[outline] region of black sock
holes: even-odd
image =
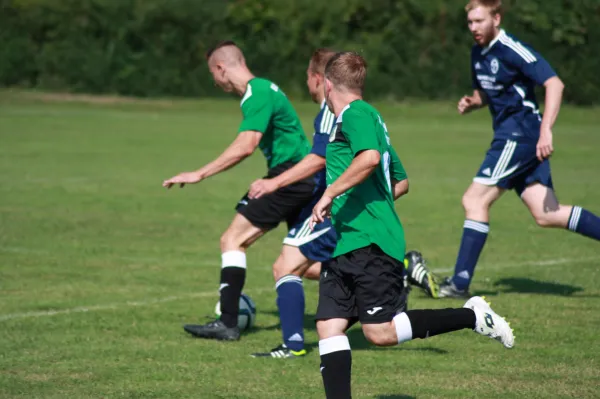
[[[221,270],[221,284],[220,293],[221,315],[221,319],[226,326],[230,328],[237,326],[238,322],[239,304],[239,299],[244,285],[246,269],[239,267],[223,267]]]
[[[406,312],[411,324],[413,339],[419,338],[423,339],[437,335],[463,329],[475,329],[476,317],[473,310],[466,308],[449,308],[447,309],[425,310],[411,310]]]
[[[336,336],[319,342],[321,365],[321,372],[327,399],[351,399],[351,374],[352,356],[347,337],[345,336]]]

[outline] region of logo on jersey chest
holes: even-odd
[[[500,65],[498,60],[497,58],[493,58],[490,63],[490,66],[491,72],[496,75],[499,70]]]

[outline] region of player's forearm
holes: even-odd
[[[285,172],[272,179],[274,183],[276,183],[278,188],[282,188],[307,178],[322,170],[325,166],[325,159],[319,155],[313,154],[309,154],[293,167]]]
[[[409,189],[409,186],[408,179],[403,179],[405,180],[398,181],[394,181],[393,184],[393,190],[394,200],[396,200],[402,196],[408,193]]]
[[[545,106],[541,129],[543,131],[552,129],[557,118],[561,105],[564,85],[560,79],[556,76],[547,80],[544,85],[546,90],[545,101]]]
[[[240,146],[235,146],[229,148],[216,159],[203,167],[196,172],[203,180],[226,170],[236,165],[252,154],[248,149]]]
[[[380,153],[376,150],[365,150],[355,157],[346,171],[332,184],[325,191],[324,195],[335,198],[363,182],[380,164]]]

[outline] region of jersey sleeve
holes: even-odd
[[[393,147],[390,147],[390,175],[391,179],[396,181],[400,181],[404,180],[408,178],[407,174],[401,161]]]
[[[327,134],[316,132],[313,138],[313,145],[310,153],[320,156],[325,158],[326,154],[326,148],[329,141],[329,135]]]
[[[273,104],[271,98],[267,94],[253,93],[242,101],[241,107],[243,119],[239,128],[238,132],[249,131],[257,131],[265,134],[270,123],[273,111]]]
[[[358,112],[350,108],[343,113],[342,127],[342,131],[346,139],[349,143],[352,152],[355,157],[360,152],[366,150],[379,150],[379,146],[374,121],[366,113]]]
[[[518,68],[523,75],[532,81],[537,85],[542,85],[549,79],[557,75],[549,63],[538,53],[534,50],[518,42],[518,47],[511,52],[510,61],[512,63]]]

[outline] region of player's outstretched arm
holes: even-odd
[[[481,108],[487,105],[487,99],[485,93],[479,90],[474,90],[473,95],[469,96],[463,96],[459,101],[458,106],[458,110],[459,114],[463,115],[465,114]]]
[[[350,165],[342,175],[326,189],[320,201],[315,205],[311,222],[311,226],[323,222],[325,218],[329,215],[333,199],[366,180],[371,173],[380,165],[381,156],[378,150],[369,149],[361,152],[355,157]]]
[[[545,108],[540,130],[540,137],[536,149],[536,156],[540,161],[550,156],[553,151],[552,137],[553,135],[552,130],[559,112],[562,100],[564,85],[560,78],[557,76],[553,76],[544,82],[545,92],[546,90],[545,101]]]
[[[192,172],[185,172],[164,181],[162,187],[170,188],[175,184],[179,184],[181,188],[188,184],[192,184],[197,183],[209,177],[233,167],[252,154],[258,145],[262,137],[262,133],[255,131],[245,131],[238,134],[234,142],[229,145],[222,154],[213,161],[196,171]]]
[[[271,193],[279,189],[300,181],[313,175],[321,170],[325,167],[325,158],[319,155],[313,154],[309,154],[298,163],[283,173],[271,179],[259,179],[252,183],[249,192],[249,198],[254,199]]]

